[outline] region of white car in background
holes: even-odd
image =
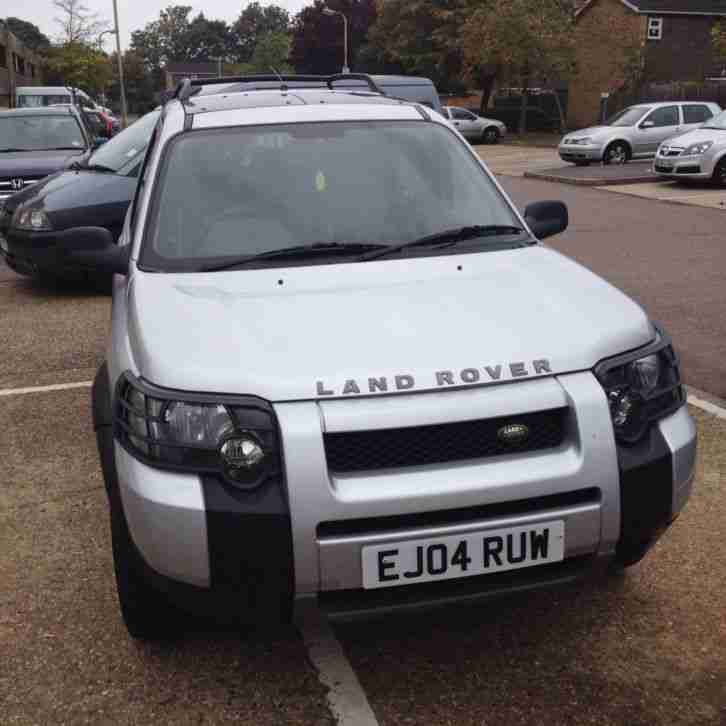
[[[445,118],[451,121],[457,130],[466,138],[471,141],[478,141],[490,144],[496,144],[507,132],[507,127],[503,122],[478,116],[469,110],[452,106],[443,106],[442,111]]]
[[[722,187],[726,187],[726,111],[697,129],[670,139],[659,147],[654,164],[654,172],[665,179],[712,181]]]

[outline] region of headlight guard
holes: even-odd
[[[282,470],[278,426],[272,407],[267,401],[253,396],[215,395],[195,394],[158,388],[125,371],[117,383],[114,402],[114,437],[133,456],[149,466],[191,473],[205,473],[219,475],[232,485],[242,489],[252,489],[260,486],[270,479],[279,477]]]
[[[616,438],[621,443],[634,444],[641,440],[653,423],[671,414],[685,404],[686,397],[681,383],[678,358],[667,335],[656,325],[657,337],[653,342],[643,348],[603,360],[593,370],[606,393]]]

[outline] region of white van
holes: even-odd
[[[16,88],[16,108],[31,108],[44,107],[62,104],[80,105],[86,108],[96,108],[96,103],[83,91],[77,88],[61,86],[22,86]]]

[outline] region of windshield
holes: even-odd
[[[28,151],[63,148],[83,150],[87,146],[79,124],[74,117],[69,114],[61,116],[35,116],[21,115],[0,117],[0,149],[13,149]]]
[[[726,130],[726,111],[725,111],[711,119],[703,126],[701,128],[713,129],[722,130]]]
[[[330,122],[207,130],[180,135],[170,143],[157,184],[157,193],[141,256],[142,267],[163,270],[200,270],[216,261],[301,245],[322,244],[391,244],[409,241],[457,227],[473,225],[521,226],[520,221],[469,150],[451,131],[433,122]],[[467,251],[520,245],[525,237],[523,232],[503,236],[483,236],[466,243]],[[409,254],[434,254],[431,248],[417,248]],[[286,264],[277,259],[266,259],[265,264]]]
[[[56,94],[58,95],[42,94],[33,95],[27,94],[18,94],[17,99],[17,106],[20,108],[35,108],[61,104],[69,104],[73,102],[70,94]]]
[[[650,109],[650,107],[636,106],[627,108],[611,117],[606,123],[607,126],[622,127],[634,126]]]
[[[137,159],[145,151],[161,110],[156,110],[147,114],[107,142],[92,154],[88,162],[90,166],[104,167],[115,172],[123,171],[127,165]]]

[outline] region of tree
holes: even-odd
[[[186,60],[195,61],[208,61],[220,58],[227,61],[234,53],[234,45],[233,38],[230,28],[224,20],[209,20],[200,12],[189,24],[183,36],[185,48]]]
[[[325,7],[343,13],[348,21],[348,64],[353,70],[358,67],[358,50],[367,42],[368,32],[376,19],[377,13],[375,0],[314,0],[314,4],[302,9],[295,18],[293,25],[293,35],[291,55],[292,62],[298,72],[327,74],[340,71],[344,61],[343,34],[343,22],[341,16],[330,16],[323,13]]]
[[[261,38],[270,34],[288,34],[290,29],[290,17],[288,11],[281,7],[274,4],[263,6],[258,2],[252,2],[245,7],[231,28],[231,33],[234,45],[234,59],[242,63],[251,62],[255,50]]]
[[[138,54],[131,50],[127,50],[123,55],[124,84],[128,108],[129,112],[143,114],[152,109],[158,102],[156,95],[157,90],[152,77],[146,71],[143,59]],[[111,103],[117,108],[120,104],[120,92],[117,57],[115,53],[111,55],[112,77],[108,91],[108,96]]]
[[[522,99],[519,128],[520,132],[526,131],[526,108],[529,85],[532,78],[547,79],[568,77],[574,70],[574,17],[563,0],[539,0],[535,3],[530,0],[471,0],[462,32],[463,49],[466,67],[469,71],[487,65],[499,68],[522,87]],[[560,108],[561,124],[565,124]]]
[[[76,44],[85,43],[90,44],[95,43],[99,34],[109,27],[108,23],[99,19],[98,14],[90,12],[89,8],[80,0],[53,0],[53,5],[60,14],[53,19],[61,29],[59,40],[60,44]]]
[[[62,85],[79,87],[93,96],[104,92],[111,78],[112,71],[109,59],[104,53],[87,44],[76,42],[53,46],[47,51],[45,73],[48,85]]]
[[[711,32],[712,46],[715,57],[719,59],[726,59],[726,22],[720,21],[712,26]]]
[[[49,38],[41,32],[39,28],[34,24],[15,17],[7,17],[4,22],[10,32],[14,34],[29,49],[37,53],[42,53],[50,47],[51,43]]]
[[[461,90],[463,61],[460,40],[461,30],[463,26],[463,0],[391,0],[381,5],[377,20],[369,35],[370,44],[385,62],[396,64],[406,73],[430,78],[441,91]]]

